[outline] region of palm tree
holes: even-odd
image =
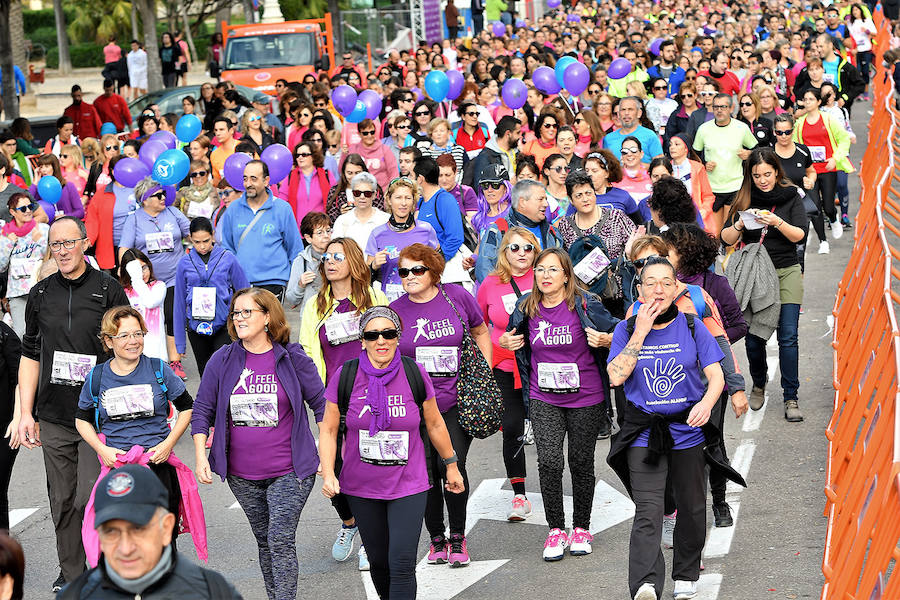
[[[18,117],[18,108],[15,95],[15,79],[13,75],[13,60],[9,22],[11,0],[0,0],[0,71],[8,75],[3,78],[0,94],[3,108],[8,119]]]
[[[141,19],[144,35],[144,48],[148,57],[148,91],[153,91],[163,88],[162,69],[159,53],[158,41],[156,35],[156,5],[155,0],[134,0],[137,6]]]
[[[94,0],[90,2],[81,2],[73,6],[75,13],[75,17],[68,27],[69,36],[76,41],[92,41],[103,44],[111,37],[115,35],[124,39],[129,32],[131,20],[131,2],[124,0]]]
[[[66,22],[62,4],[62,0],[53,0],[54,13],[57,31],[57,39],[59,58],[59,72],[64,75],[71,73],[72,67],[69,49],[69,42],[67,34]]]
[[[23,19],[22,13],[23,9],[21,0],[11,0],[9,20],[10,33],[10,37],[12,48],[13,62],[17,65],[25,72],[27,71],[27,61],[25,49],[25,37]]]

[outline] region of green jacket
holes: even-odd
[[[502,0],[486,0],[485,4],[484,17],[487,22],[500,21],[500,14],[508,9],[507,3]]]
[[[822,119],[831,144],[836,165],[837,170],[849,173],[856,171],[848,157],[851,142],[850,135],[841,125],[828,114],[820,112],[820,118]],[[793,138],[794,141],[806,144],[802,137],[802,127],[806,120],[808,114],[804,114],[797,119],[794,129]]]
[[[608,90],[610,95],[617,98],[623,98],[628,96],[626,89],[627,84],[632,81],[647,82],[650,78],[648,73],[639,67],[620,79],[608,78]]]

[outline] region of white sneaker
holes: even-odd
[[[818,254],[822,255],[823,254],[830,254],[830,250],[829,243],[826,241],[822,241],[819,245],[818,250]]]
[[[592,548],[591,543],[594,537],[586,530],[575,526],[569,538],[570,545],[569,550],[570,555],[577,556],[587,555],[592,553]]]
[[[657,597],[654,584],[645,582],[640,587],[632,600],[657,600]]]
[[[676,580],[674,586],[673,594],[674,596],[674,600],[691,600],[697,596],[697,581],[690,581]]]
[[[553,528],[549,533],[544,545],[543,558],[546,561],[557,561],[562,559],[568,546],[568,538],[566,532],[558,528]]]
[[[532,514],[532,504],[525,495],[516,494],[512,502],[512,508],[508,514],[507,519],[514,522],[523,521]]]
[[[365,548],[361,545],[358,552],[358,571],[370,571],[370,566],[369,562]]]
[[[675,529],[677,511],[669,515],[664,515],[662,527],[662,544],[665,549],[670,549],[674,547],[674,527]]]
[[[836,220],[830,223],[833,239],[840,239],[843,234],[843,226],[840,222],[840,220]]]

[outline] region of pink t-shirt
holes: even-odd
[[[477,292],[477,301],[484,315],[485,321],[491,324],[491,339],[494,344],[499,346],[499,338],[505,333],[509,320],[519,296],[516,292],[511,283],[501,283],[497,275],[490,275],[484,279]],[[531,290],[533,282],[533,271],[530,270],[523,275],[514,279],[520,294],[526,294]],[[506,372],[514,372],[514,359],[506,359],[497,364],[497,368]]]
[[[104,62],[107,64],[114,62],[116,62],[121,59],[122,53],[121,48],[114,43],[110,42],[110,43],[103,47],[104,58]]]

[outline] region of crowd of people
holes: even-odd
[[[86,598],[100,586],[135,595],[157,584],[176,592],[178,519],[202,526],[197,486],[220,476],[240,503],[257,543],[262,577],[270,600],[296,598],[299,563],[295,538],[302,509],[318,484],[337,512],[334,560],[356,558],[382,598],[414,598],[417,547],[423,523],[430,541],[427,562],[462,568],[485,550],[468,546],[469,450],[476,436],[464,398],[486,388],[481,409],[499,414],[511,522],[533,515],[526,485],[526,446],[533,445],[549,529],[541,557],[550,562],[591,553],[596,440],[611,438],[608,460],[636,505],[627,566],[629,598],[662,599],[667,577],[664,548],[670,548],[675,600],[696,598],[710,504],[715,527],[733,526],[725,480],[746,484],[730,464],[722,433],[728,405],[736,417],[779,398],[767,385],[766,340],[777,334],[784,418],[801,423],[798,328],[809,223],[813,224],[820,256],[852,225],[847,176],[852,173],[850,109],[866,111],[874,31],[869,5],[845,1],[796,7],[779,0],[758,8],[677,2],[584,2],[525,22],[509,2],[472,3],[476,35],[389,53],[387,61],[368,74],[348,52],[332,70],[276,82],[276,94],[245,98],[228,82],[208,83],[181,105],[204,124],[198,137],[179,144],[191,168],[176,190],[149,177],[124,186],[119,161],[137,156],[153,134],[176,130],[180,116],[149,105],[134,119],[116,85],[143,92],[137,41],[124,76],[111,46],[103,94],[89,104],[77,86],[51,140],[35,140],[24,117],[0,135],[0,269],[5,270],[0,340],[10,379],[1,390],[12,450],[0,452],[0,481],[8,488],[17,446],[42,447],[58,548],[60,597]],[[383,102],[379,115],[352,123],[332,104],[332,91],[340,85],[374,91]],[[589,67],[591,79],[580,93],[548,88],[534,72],[565,57]],[[187,68],[179,36],[165,34],[160,50],[166,86],[175,86]],[[460,71],[465,83],[452,101],[428,98],[425,76],[431,71]],[[193,475],[172,451],[189,426],[195,449]],[[291,170],[277,177],[265,151],[280,143],[291,153]],[[129,563],[127,542],[142,536],[154,549],[139,569]],[[207,570],[183,574],[227,595],[238,593]],[[528,98],[520,108],[509,108],[504,84],[522,79]],[[566,457],[572,480],[573,515],[565,515],[562,485]],[[746,382],[732,348],[743,338],[750,367]],[[81,537],[86,506],[97,529],[91,543]],[[133,487],[149,498],[139,509],[124,498]],[[105,560],[85,571],[95,541]],[[189,373],[181,362],[189,345],[198,369]],[[248,155],[235,177],[229,157]],[[495,26],[484,32],[482,9]],[[200,383],[193,398],[184,383]]]

